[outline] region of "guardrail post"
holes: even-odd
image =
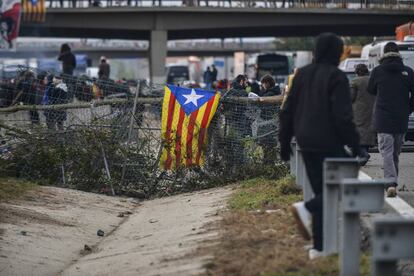
[[[323,250],[325,255],[333,254],[338,252],[338,220],[339,216],[340,184],[342,179],[347,178],[358,178],[359,164],[355,158],[328,158],[324,161],[323,206]]]
[[[299,145],[297,143],[295,149],[296,168],[295,172],[296,180],[296,184],[301,187],[303,188],[303,185],[301,177],[301,172],[304,168],[304,164],[303,160],[301,156],[301,153],[299,149]]]
[[[295,138],[293,138],[291,142],[292,156],[291,154],[290,163],[290,174],[294,176],[297,176],[297,151],[296,146],[297,148],[297,143]]]
[[[382,218],[374,220],[374,232],[371,238],[372,246],[372,276],[392,276],[397,275],[397,261],[400,259],[414,259],[414,235],[414,219],[392,218]]]
[[[380,211],[384,205],[384,187],[391,182],[388,180],[370,180],[348,179],[344,179],[341,181],[342,211],[342,221],[340,263],[340,275],[345,276],[351,275],[354,276],[359,275],[360,259],[360,212],[373,212]]]
[[[304,195],[304,200],[306,201],[310,200],[313,196],[312,188],[311,187],[307,173],[305,164],[304,163],[302,155],[302,151],[299,146],[300,145],[296,144],[296,155],[297,159],[296,168],[296,183],[297,185],[302,187]]]

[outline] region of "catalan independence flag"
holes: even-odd
[[[165,92],[162,109],[162,138],[164,146],[160,161],[161,168],[167,170],[176,169],[181,167],[200,166],[204,165],[204,153],[207,136],[207,130],[213,116],[216,112],[220,97],[220,94],[213,91],[209,91],[185,88],[169,85],[165,86]]]
[[[45,21],[46,8],[45,1],[46,0],[22,0],[23,12],[24,16],[23,17],[24,21],[29,22],[41,22]]]

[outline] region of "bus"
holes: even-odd
[[[283,54],[269,53],[271,54],[262,54],[256,55],[252,57],[248,60],[247,69],[248,78],[255,80],[260,81],[263,76],[267,74],[272,75],[275,79],[276,83],[281,84],[285,84],[290,73],[292,73],[292,69],[293,65],[292,58],[287,55]]]

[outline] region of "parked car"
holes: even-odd
[[[167,67],[167,83],[170,84],[181,84],[186,81],[189,81],[189,70],[188,66],[180,65],[172,65]]]

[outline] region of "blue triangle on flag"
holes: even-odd
[[[215,95],[215,91],[200,90],[202,89],[187,88],[169,85],[167,85],[170,90],[174,95],[176,99],[186,114],[189,115],[203,106],[207,102]]]

